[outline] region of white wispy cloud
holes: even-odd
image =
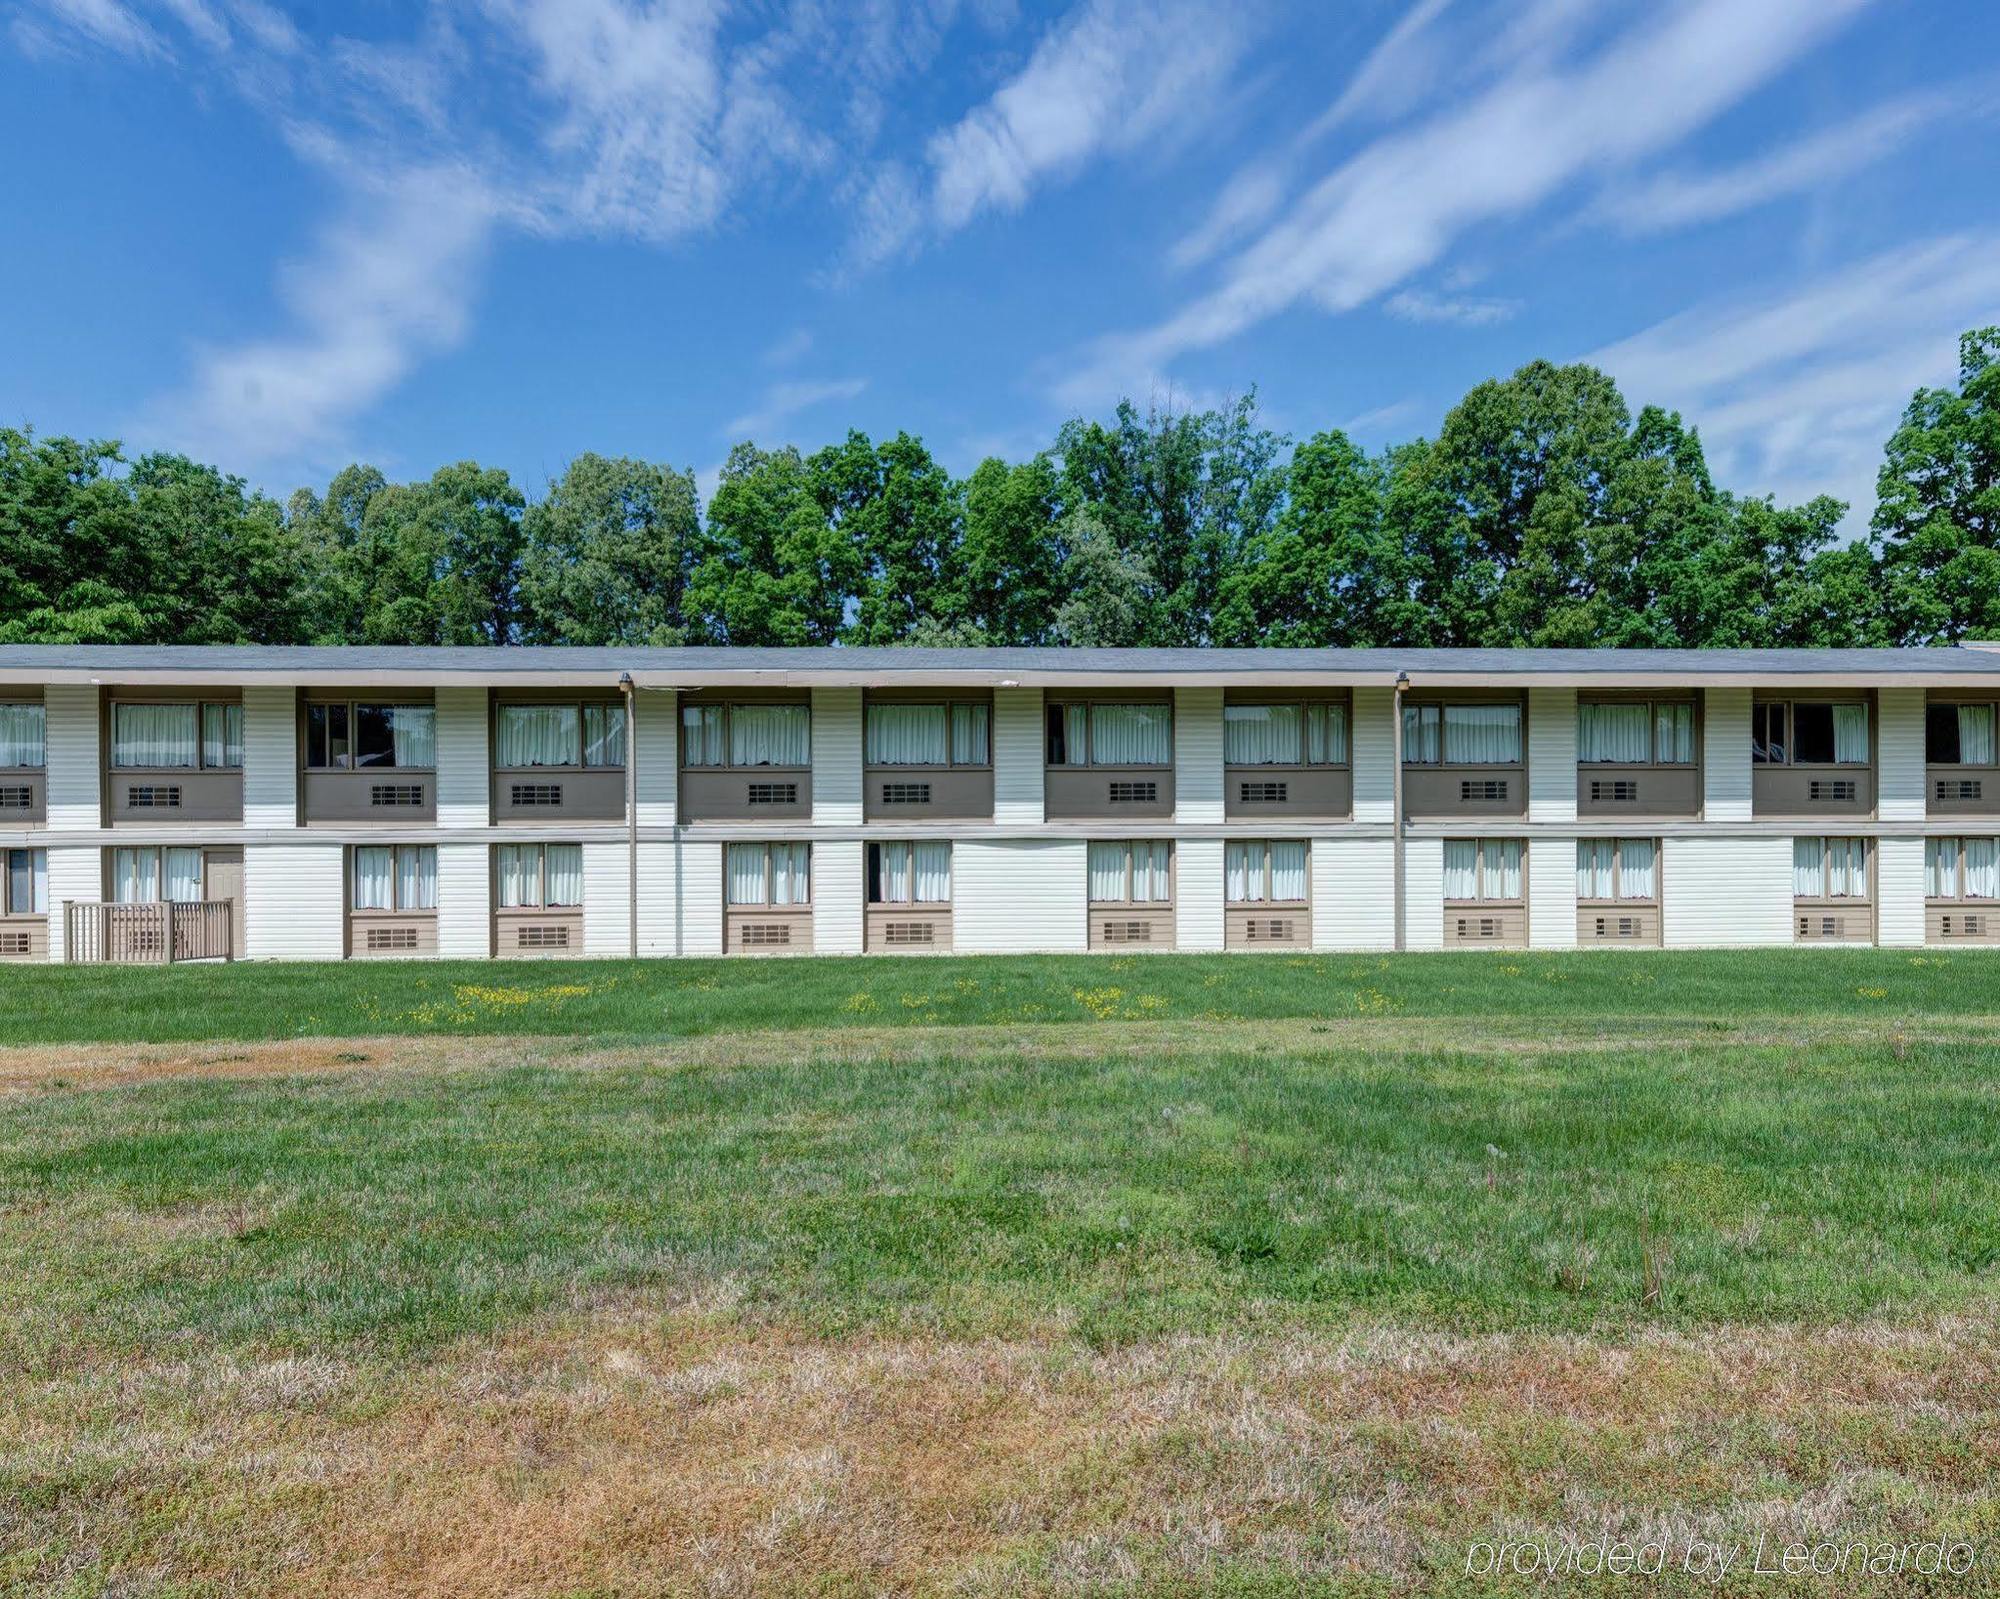
[[[793,365],[811,352],[816,338],[810,329],[799,327],[780,337],[764,350],[761,359],[766,366],[779,367]]]
[[[40,11],[25,9],[17,13],[10,28],[19,46],[30,55],[40,56],[82,43],[135,59],[167,59],[172,55],[164,38],[135,9],[117,0],[41,0]]]
[[[730,421],[722,431],[732,440],[757,439],[759,435],[768,435],[794,417],[823,404],[856,397],[867,389],[866,379],[851,378],[834,380],[781,382],[770,385],[748,411]],[[766,438],[760,442],[774,442]]]
[[[1415,288],[1398,291],[1384,302],[1384,310],[1400,319],[1420,323],[1442,323],[1463,326],[1486,326],[1509,320],[1521,310],[1521,301],[1510,299],[1436,293]]]

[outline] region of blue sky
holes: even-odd
[[[637,454],[712,474],[736,437],[817,446],[849,428],[920,433],[954,469],[1044,445],[1067,414],[1106,414],[1120,395],[1206,405],[1256,385],[1267,422],[1295,436],[1341,425],[1370,448],[1429,431],[1468,385],[1534,357],[1598,360],[1637,404],[1675,405],[1702,429],[1720,480],[1740,491],[1869,499],[1882,443],[1913,386],[1951,380],[1959,331],[2000,317],[2000,6],[1817,0],[1201,3],[824,0],[508,0],[280,7],[268,0],[0,0],[0,146],[7,149],[0,283],[0,418],[209,458],[280,494],[360,458],[406,476],[467,456],[506,467],[533,492],[579,450]]]

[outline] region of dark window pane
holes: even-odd
[[[327,735],[328,707],[316,703],[307,706],[306,723],[306,764],[308,768],[325,768],[328,764]]]
[[[355,767],[390,766],[395,765],[395,745],[392,719],[389,707],[376,705],[360,705],[355,708],[354,763]]]
[[[1962,761],[1959,712],[1956,705],[1933,705],[1927,709],[1927,761],[1936,764],[1958,764]]]
[[[1795,764],[1829,764],[1835,760],[1834,722],[1833,707],[1828,704],[1799,703],[1793,706],[1793,742],[1792,759]]]
[[[1048,765],[1065,765],[1067,761],[1064,712],[1060,705],[1050,703],[1045,710],[1046,744],[1046,759]]]
[[[349,707],[345,703],[328,705],[328,765],[335,768],[348,768],[351,764],[349,734]]]
[[[881,870],[881,844],[870,842],[867,846],[867,867],[868,899],[870,903],[880,903],[882,899]]]

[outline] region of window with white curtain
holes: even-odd
[[[113,851],[112,874],[112,898],[116,903],[150,903],[159,901],[192,902],[204,899],[204,858],[200,848],[124,847]]]
[[[895,841],[868,844],[868,900],[875,904],[949,904],[951,900],[951,845],[947,842],[914,842]]]
[[[1518,703],[1404,705],[1404,756],[1406,764],[1515,765],[1522,761],[1522,709]]]
[[[368,702],[314,702],[306,706],[305,765],[313,770],[386,769],[434,770],[436,765],[435,712],[433,705]]]
[[[239,703],[204,703],[201,708],[202,730],[202,765],[207,768],[224,769],[241,767],[243,763],[243,706]]]
[[[1935,899],[2000,899],[2000,837],[1937,837],[1926,842],[1926,896]]]
[[[780,908],[810,904],[810,845],[802,842],[728,844],[724,855],[727,904],[739,907]]]
[[[953,703],[952,708],[952,760],[957,765],[984,766],[990,764],[990,707],[983,703]]]
[[[45,708],[41,702],[0,703],[0,768],[40,768],[46,765]]]
[[[866,707],[865,758],[868,765],[943,766],[950,764],[951,711],[946,704],[871,704]]]
[[[687,705],[682,708],[681,749],[682,765],[693,768],[720,767],[725,764],[724,709],[721,705]]]
[[[1656,843],[1653,839],[1579,840],[1577,847],[1577,894],[1580,901],[1653,901],[1656,897]]]
[[[1224,843],[1225,899],[1229,904],[1304,904],[1308,897],[1308,847],[1304,840],[1249,840]]]
[[[1523,843],[1519,839],[1445,840],[1443,846],[1444,900],[1455,902],[1519,902],[1522,897]]]
[[[1117,904],[1164,904],[1172,901],[1170,844],[1165,841],[1091,841],[1087,850],[1088,894],[1092,903]]]
[[[581,741],[581,710],[576,704],[500,705],[497,715],[498,737],[497,763],[501,768],[572,767],[579,764]]]
[[[586,768],[622,768],[625,764],[626,727],[626,708],[622,703],[586,702],[583,706],[583,763]]]
[[[1821,765],[1866,765],[1870,759],[1869,705],[1864,702],[1795,701],[1791,702],[1760,702],[1753,706],[1753,762],[1760,764]]]
[[[1866,840],[1862,838],[1813,836],[1794,838],[1794,894],[1797,899],[1866,899],[1869,895]]]
[[[1050,766],[1170,766],[1172,761],[1172,707],[1166,703],[1113,704],[1090,702],[1049,703],[1045,711],[1045,757]]]
[[[1694,707],[1690,701],[1581,701],[1578,706],[1578,762],[1584,764],[1683,765],[1694,762]]]
[[[733,767],[807,767],[810,763],[809,727],[810,710],[808,705],[790,704],[771,705],[735,704],[728,707],[730,763]]]
[[[1405,764],[1438,764],[1442,757],[1441,727],[1442,723],[1442,708],[1434,704],[1405,704],[1403,711],[1403,751]]]
[[[1934,704],[1927,706],[1927,763],[1937,765],[1991,766],[1996,764],[1995,707],[1992,703]]]
[[[500,845],[496,848],[495,870],[499,908],[574,908],[582,904],[582,860],[580,843]]]
[[[435,845],[356,846],[351,853],[351,904],[355,911],[433,912],[437,906],[437,861]]]
[[[0,903],[0,912],[13,917],[45,913],[47,909],[47,852],[42,849],[11,849],[5,852],[5,879],[0,884],[0,893],[4,893],[4,903]]]
[[[1302,765],[1341,765],[1347,761],[1347,725],[1345,705],[1319,701],[1301,703],[1231,704],[1224,706],[1224,764],[1235,766]]]
[[[199,708],[196,704],[163,704],[117,702],[112,705],[112,766],[125,769],[195,769],[200,765]]]

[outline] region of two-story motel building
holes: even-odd
[[[19,960],[1142,950],[2000,943],[2000,648],[1791,651],[336,648],[0,647],[0,958]]]

